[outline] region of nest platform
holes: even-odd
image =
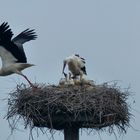
[[[116,84],[109,85],[107,84],[100,85],[77,85],[73,86],[45,85],[38,85],[36,89],[32,89],[32,88],[25,85],[18,85],[16,89],[11,93],[8,102],[9,109],[8,107],[7,120],[8,118],[9,122],[14,121],[10,125],[17,120],[22,119],[24,122],[25,127],[30,126],[28,127],[35,128],[33,127],[42,128],[46,128],[59,130],[63,130],[69,127],[75,127],[79,129],[82,128],[89,128],[99,130],[103,128],[108,127],[112,129],[115,125],[121,132],[126,132],[126,128],[129,127],[129,123],[131,115],[129,111],[129,106],[126,101],[129,94],[128,90],[122,91],[120,89]]]

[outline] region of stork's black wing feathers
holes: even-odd
[[[84,63],[86,63],[84,58],[80,57],[81,61]]]
[[[85,66],[81,68],[81,69],[85,75],[87,75],[86,68]]]
[[[13,55],[17,60],[16,62],[26,63],[27,61],[26,54],[25,56],[24,50],[19,49],[19,47],[11,41],[11,39],[13,35],[12,31],[11,30],[10,28],[9,30],[9,26],[7,22],[5,22],[1,24],[0,29],[0,47],[3,47]]]
[[[85,64],[86,63],[84,58],[80,57],[80,55],[79,54],[75,54],[76,57],[80,58],[81,61]],[[85,66],[82,66],[81,69],[85,75],[87,75],[86,68]]]
[[[0,27],[0,40],[4,42],[6,42],[10,40],[11,40],[11,39],[13,35],[12,31],[11,30],[10,28],[9,30],[9,26],[7,22],[3,22]]]
[[[83,63],[85,63],[85,59],[81,57],[80,56],[79,54],[75,54],[75,56],[80,58]]]
[[[37,38],[37,34],[36,36],[34,29],[30,30],[29,28],[25,30],[18,35],[14,38],[13,39],[12,41],[16,44],[24,44],[26,42],[31,40],[35,40]]]

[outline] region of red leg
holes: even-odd
[[[31,87],[35,88],[35,87],[30,81],[24,74],[20,73],[20,75],[24,77],[30,85]]]

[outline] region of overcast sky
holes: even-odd
[[[22,1],[16,0],[0,0],[0,24],[5,21],[8,22],[15,35],[16,35],[27,28],[35,28],[38,35],[38,40],[28,42],[24,46],[26,54],[29,62],[37,65],[23,71],[32,82],[57,84],[62,75],[61,73],[62,69],[62,62],[65,57],[75,53],[78,53],[86,59],[86,63],[88,78],[94,80],[97,84],[109,81],[118,80],[118,84],[123,88],[127,88],[130,84],[132,93],[133,91],[133,96],[128,101],[131,105],[133,109],[132,113],[134,114],[135,120],[131,119],[131,124],[134,128],[129,128],[126,135],[119,137],[118,135],[118,139],[122,140],[138,140],[140,136],[140,101],[139,103],[140,95],[140,54],[140,0],[39,0],[26,0]],[[7,120],[3,119],[7,111],[7,102],[3,99],[7,97],[9,92],[15,88],[17,83],[27,83],[21,76],[15,75],[4,77],[0,77],[0,140],[6,140],[10,133],[10,129]],[[85,133],[80,134],[80,140],[100,140],[100,136],[102,140],[115,140],[114,135],[110,136],[105,133],[98,134],[93,132],[90,136]],[[29,130],[24,130],[21,123],[19,126],[20,130],[10,137],[10,140],[27,140],[29,135]],[[55,139],[59,140],[63,140],[63,134],[59,132],[55,134]],[[46,135],[39,134],[41,135],[36,140],[42,140],[47,139]],[[135,99],[136,103],[132,103]]]

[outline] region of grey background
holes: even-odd
[[[38,1],[32,0],[26,0],[22,1],[16,0],[0,0],[0,24],[5,21],[9,23],[11,28],[15,35],[27,28],[35,28],[38,35],[38,39],[25,44],[25,50],[28,58],[28,62],[35,64],[36,66],[23,71],[32,82],[57,84],[62,75],[61,73],[62,69],[62,62],[65,57],[77,52],[86,59],[86,64],[88,76],[89,79],[93,79],[97,84],[109,81],[118,80],[119,84],[122,88],[126,88],[130,85],[133,96],[128,101],[134,110],[132,112],[136,118],[131,120],[131,124],[134,128],[130,128],[125,136],[121,136],[117,135],[119,140],[131,140],[133,139],[138,140],[140,136],[140,104],[139,100],[140,96],[139,90],[140,76],[140,54],[140,0],[64,0],[42,0]],[[3,119],[6,114],[7,108],[7,103],[4,99],[8,97],[8,93],[14,89],[17,83],[27,82],[20,76],[16,75],[12,75],[7,77],[0,77],[0,140],[6,140],[10,133],[10,129],[7,120]],[[83,140],[87,139],[88,140],[96,139],[109,140],[107,139],[115,140],[115,137],[104,133],[99,134],[93,131],[89,136],[86,132],[80,133],[80,139]],[[22,123],[18,125],[20,130],[15,132],[10,138],[10,140],[23,140],[28,139],[29,134],[29,130],[24,130]],[[56,132],[54,138],[58,140],[63,140],[63,133]],[[42,140],[47,139],[47,136],[41,134],[37,139],[35,134],[35,139]],[[137,101],[134,104],[133,101]]]

